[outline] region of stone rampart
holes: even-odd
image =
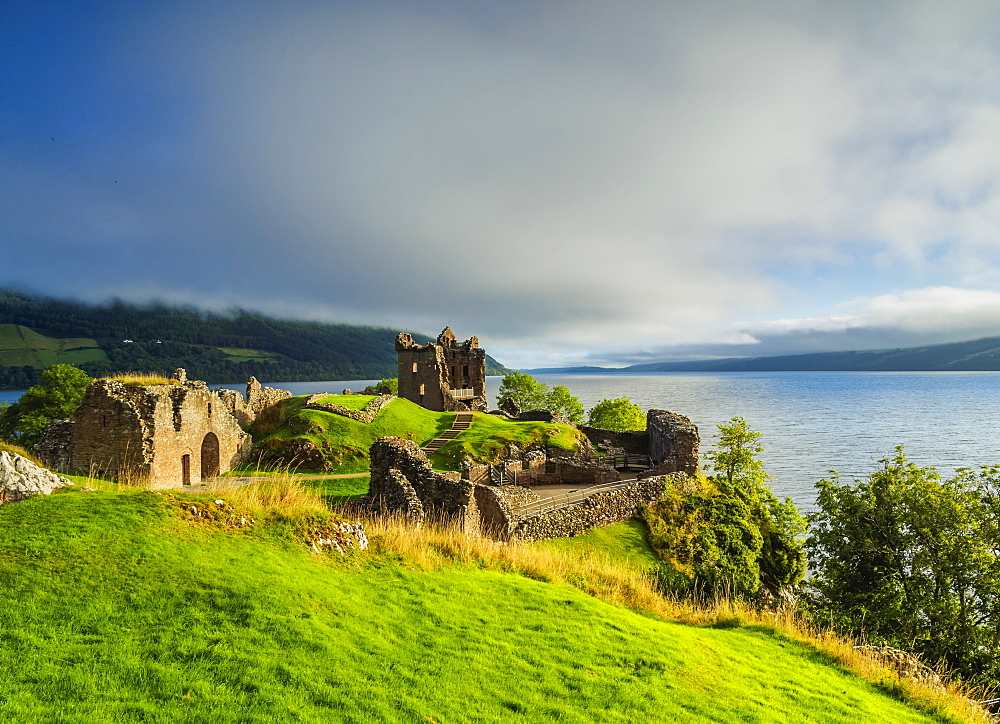
[[[330,397],[330,393],[319,393],[310,396],[303,405],[303,409],[310,409],[328,412],[348,417],[363,423],[371,423],[386,404],[396,399],[395,395],[387,394],[381,395],[370,401],[362,410],[352,409],[339,405],[319,402],[319,400]]]
[[[225,389],[215,391],[221,403],[236,419],[240,426],[246,429],[254,422],[275,410],[278,403],[293,396],[289,391],[262,386],[254,377],[250,377],[246,389],[246,399],[238,391]]]

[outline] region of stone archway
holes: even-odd
[[[201,476],[202,480],[216,477],[219,475],[220,463],[220,446],[218,437],[212,431],[206,434],[201,446]]]

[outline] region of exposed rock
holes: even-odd
[[[26,499],[34,495],[47,495],[57,488],[73,484],[69,480],[39,466],[21,455],[0,451],[0,504]]]

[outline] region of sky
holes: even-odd
[[[0,286],[88,301],[164,301],[219,311],[241,307],[285,317],[369,324],[434,334],[449,323],[460,338],[477,335],[491,354],[510,366],[624,365],[636,362],[910,346],[1000,336],[1000,3],[956,0],[616,2],[313,1],[71,2],[0,0]]]

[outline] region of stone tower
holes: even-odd
[[[398,357],[399,396],[429,409],[441,412],[468,411],[484,411],[488,409],[485,388],[485,351],[479,347],[478,338],[473,337],[459,344],[450,328],[446,327],[434,342],[422,345],[416,343],[410,334],[401,333],[397,336],[395,345]]]

